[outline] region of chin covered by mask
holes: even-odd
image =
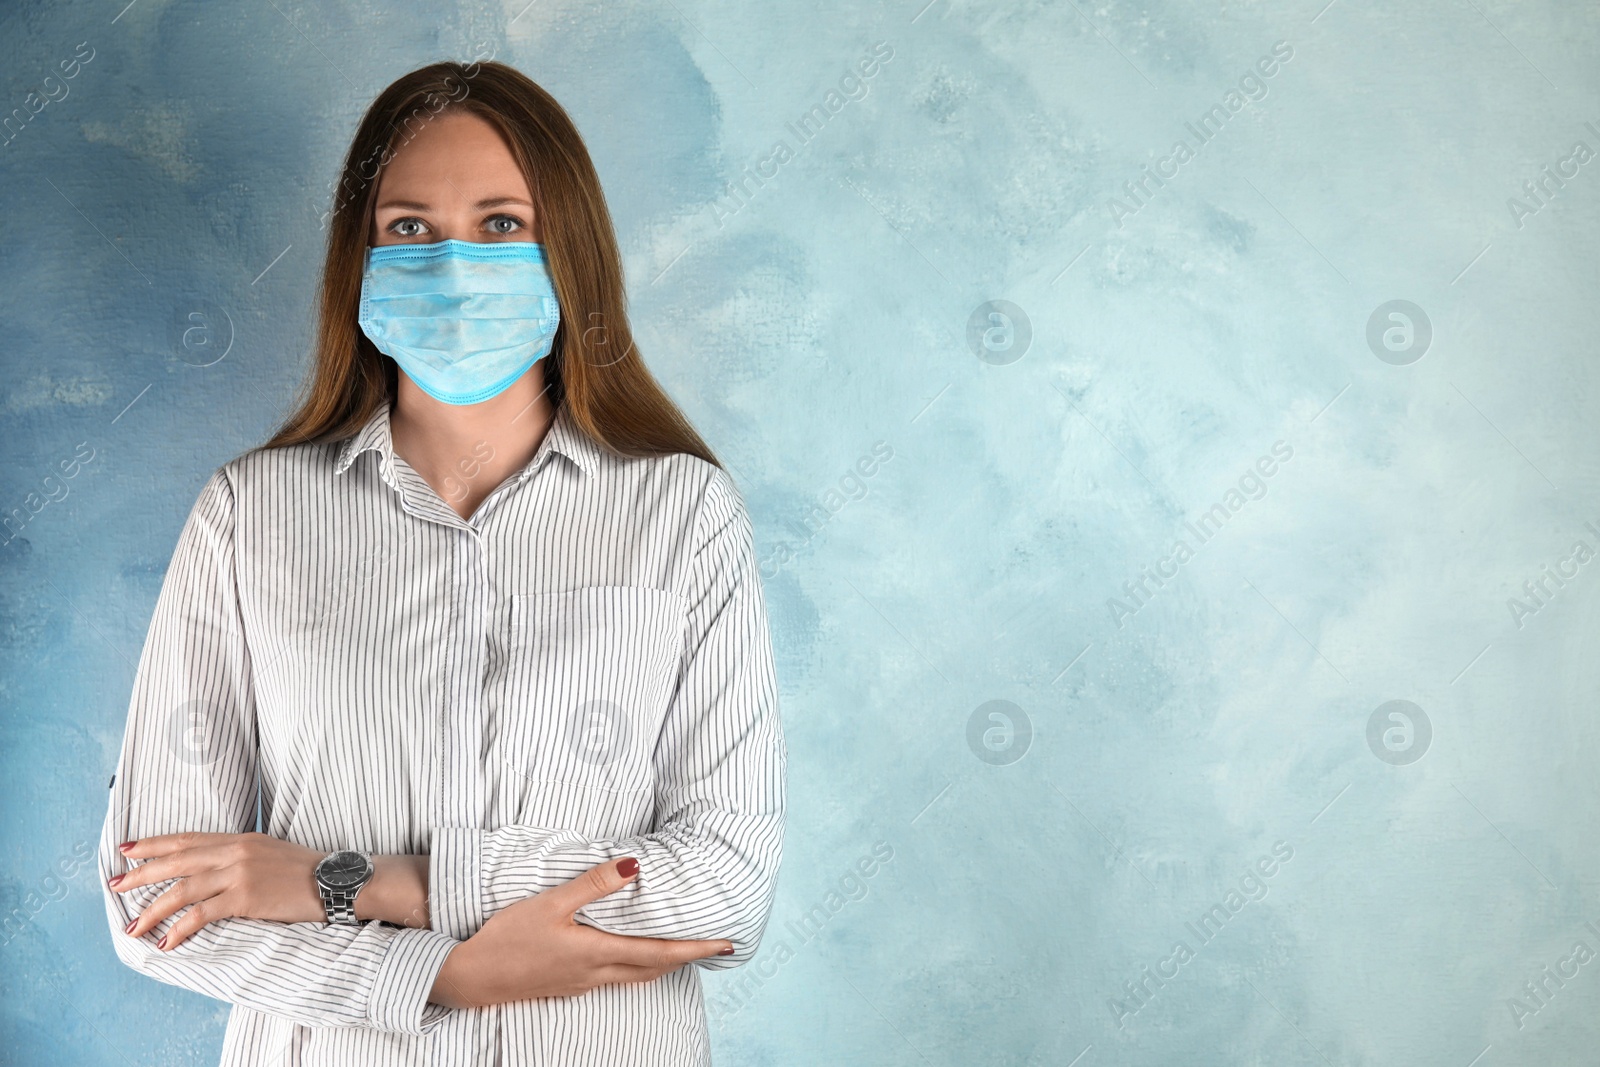
[[[379,351],[389,356],[427,394],[443,402],[460,405],[479,403],[504,391],[550,351],[561,318],[544,245],[534,242],[476,243],[451,239],[431,244],[398,244],[368,248],[357,323]]]

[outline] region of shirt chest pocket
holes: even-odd
[[[643,586],[585,586],[566,592],[512,595],[510,601],[504,752],[511,769],[520,773],[531,796],[582,796],[588,804],[631,804],[652,790],[651,760],[666,710],[675,689],[688,604],[682,595]]]

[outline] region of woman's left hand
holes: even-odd
[[[209,922],[228,917],[245,917],[287,922],[326,922],[326,912],[316,885],[314,869],[325,853],[257,832],[239,834],[187,832],[146,837],[120,848],[125,856],[147,860],[109,882],[117,893],[175,878],[177,882],[154,900],[126,929],[131,936],[139,937],[184,907],[189,909],[157,944],[168,952]]]

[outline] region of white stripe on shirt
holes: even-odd
[[[710,1062],[699,969],[736,967],[754,955],[769,915],[782,848],[786,759],[766,612],[744,502],[722,469],[688,454],[626,459],[603,450],[576,427],[563,403],[535,456],[463,519],[393,450],[387,406],[344,442],[252,450],[218,468],[204,485],[179,537],[143,647],[99,851],[101,881],[130,868],[117,842],[186,830],[237,833],[255,830],[258,777],[263,832],[317,849],[429,855],[430,929],[231,918],[211,922],[169,953],[154,944],[186,909],[134,940],[122,928],[173,882],[103,894],[118,958],[145,975],[232,1003],[222,1065],[702,1065]],[[578,911],[579,920],[616,934],[734,941],[734,955],[699,960],[648,984],[606,985],[581,996],[454,1010],[426,1001],[445,954],[501,909],[609,859],[637,856],[641,871],[627,887]]]

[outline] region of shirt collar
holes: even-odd
[[[586,477],[594,477],[601,450],[572,420],[567,405],[564,401],[557,406],[551,426],[534,456],[516,476],[521,481],[541,465],[550,452],[561,454],[578,467]],[[338,447],[335,474],[343,474],[361,453],[371,450],[379,454],[381,468],[391,469],[394,456],[392,440],[390,403],[385,402],[372,414],[355,435],[344,440]]]

